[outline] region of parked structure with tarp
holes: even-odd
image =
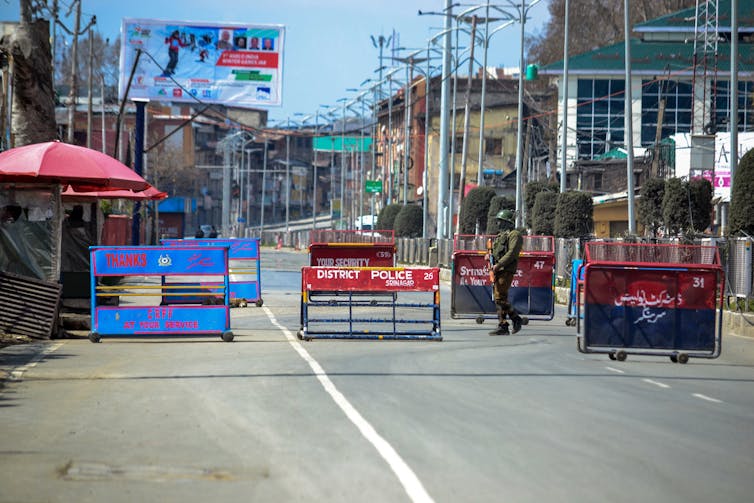
[[[586,246],[583,286],[583,324],[579,325],[578,350],[584,353],[604,353],[614,360],[625,360],[628,354],[667,356],[674,362],[686,363],[690,357],[716,358],[720,355],[724,288],[724,273],[716,246],[603,242],[588,242]],[[581,298],[575,304],[578,310],[582,309]]]

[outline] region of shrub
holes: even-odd
[[[396,217],[402,208],[401,204],[394,203],[384,206],[378,215],[377,224],[377,230],[394,230],[394,222]]]
[[[536,235],[545,235],[550,236],[554,234],[554,224],[558,199],[560,195],[556,192],[546,191],[541,191],[536,195],[535,202],[532,211],[532,233]]]
[[[742,232],[754,237],[754,149],[747,152],[741,159],[735,171],[731,196],[729,226],[729,234],[732,235]]]
[[[712,221],[712,209],[713,211],[712,198],[713,192],[712,185],[708,180],[700,178],[692,179],[688,184],[690,206],[690,227],[697,232],[702,232],[709,227]]]
[[[671,178],[666,181],[662,205],[663,221],[666,229],[670,235],[677,236],[690,227],[688,191],[687,183],[678,178]]]
[[[421,237],[423,232],[423,208],[418,205],[412,204],[403,206],[395,218],[394,223],[395,237]]]
[[[585,192],[577,191],[567,191],[569,192],[560,193],[557,201],[554,228],[554,234],[557,237],[570,238],[583,238],[589,236],[593,231],[593,204],[591,196]]]
[[[487,219],[486,234],[496,234],[500,232],[499,221],[495,218],[498,212],[504,209],[515,210],[515,199],[508,196],[496,196],[491,199],[488,212]]]
[[[461,206],[459,232],[462,234],[475,234],[478,225],[480,234],[486,233],[487,217],[491,200],[495,195],[495,190],[489,187],[475,187],[469,191],[468,195],[464,199]]]
[[[559,185],[557,182],[549,181],[533,181],[526,184],[524,190],[524,196],[526,208],[526,221],[525,223],[528,228],[533,228],[533,210],[536,200],[536,195],[543,191],[548,191],[558,193],[559,191]]]
[[[653,237],[657,237],[657,232],[663,224],[663,218],[662,205],[665,187],[665,180],[658,178],[650,178],[641,186],[640,197],[638,203],[638,218],[640,223],[644,226],[645,230],[650,232]]]

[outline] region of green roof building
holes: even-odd
[[[700,23],[696,30],[697,18],[708,19],[691,8],[635,25],[630,42],[633,140],[635,155],[641,155],[657,141],[678,133],[711,134],[728,130],[730,122],[731,36],[730,0],[718,0],[717,5],[717,29],[704,38],[706,24]],[[624,125],[625,73],[624,48],[622,42],[569,58],[567,114],[567,173],[576,162],[594,160],[619,147],[625,148]],[[754,0],[738,0],[738,131],[754,131]],[[538,73],[559,78],[559,115],[562,119],[563,65],[562,61],[541,67]],[[558,133],[558,151],[563,147]]]

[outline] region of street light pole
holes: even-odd
[[[522,0],[520,15],[520,49],[519,68],[518,91],[517,142],[515,161],[516,165],[516,227],[523,227],[522,210],[523,205],[522,190],[522,176],[523,164],[522,145],[523,119],[524,81],[523,77],[524,73],[524,43],[526,8],[526,0]]]
[[[285,202],[286,206],[285,211],[285,221],[286,235],[289,231],[289,217],[290,195],[290,131],[286,130],[286,168],[285,191]],[[288,129],[290,126],[290,121],[288,121]]]
[[[468,145],[468,141],[470,122],[470,95],[472,84],[474,56],[475,39],[476,33],[477,17],[472,15],[471,32],[471,41],[469,61],[469,71],[465,93],[464,125],[462,151],[462,164],[459,182],[459,193],[458,202],[459,218],[464,197],[464,193],[467,165]],[[456,222],[455,233],[460,234],[460,217]]]
[[[485,141],[484,137],[485,123],[486,76],[487,70],[487,57],[489,41],[489,16],[490,2],[487,0],[485,14],[485,24],[483,40],[483,51],[482,76],[480,106],[479,138],[478,157],[478,162],[477,185],[482,187],[483,181],[483,166]],[[475,44],[473,37],[471,43]]]
[[[566,173],[567,159],[567,148],[568,102],[568,91],[569,77],[568,73],[569,49],[569,0],[565,0],[564,11],[564,38],[563,49],[564,53],[563,58],[564,65],[563,66],[562,105],[563,115],[562,120],[561,143],[562,147],[561,158],[561,169],[560,192],[565,193],[567,186],[567,177]]]
[[[264,137],[263,156],[262,181],[261,196],[260,225],[260,236],[261,238],[264,230],[265,197],[266,183],[267,160],[268,156],[268,140],[266,136]]]

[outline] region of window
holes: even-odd
[[[678,133],[691,132],[692,85],[687,81],[659,80],[661,81],[644,81],[642,87],[642,117],[641,140],[642,146],[650,146],[654,144],[658,122],[660,103],[664,100],[665,106],[661,129],[663,138]]]
[[[598,79],[579,79],[577,89],[577,143],[579,159],[592,159],[622,144],[624,135],[624,94],[625,84],[623,80]]]
[[[738,131],[742,132],[749,131],[754,131],[754,82],[750,81],[738,81]],[[726,81],[718,81],[715,90],[715,107],[714,112],[718,131],[727,131],[731,128],[728,127],[730,116],[730,82]]]
[[[603,179],[603,174],[601,173],[594,173],[593,178],[593,190],[596,191],[602,191]]]
[[[485,138],[485,154],[488,156],[502,155],[502,138]]]
[[[452,154],[455,148],[455,154],[461,154],[462,150],[463,142],[463,135],[455,135],[455,144],[452,142],[452,137],[448,143],[448,152]]]

